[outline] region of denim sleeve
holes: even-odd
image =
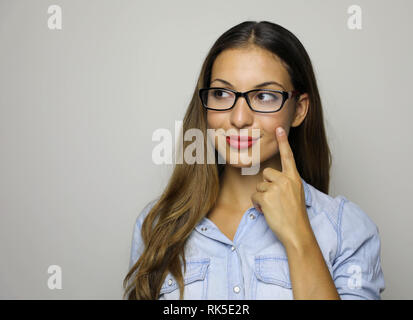
[[[138,259],[143,252],[144,250],[144,245],[143,240],[141,234],[141,228],[144,220],[148,214],[150,210],[157,201],[159,199],[155,199],[147,204],[142,210],[136,219],[133,231],[133,235],[132,240],[130,258],[129,269],[131,269]]]
[[[381,300],[380,294],[385,290],[384,276],[381,268],[380,253],[381,244],[380,243],[379,231],[376,225],[358,205],[344,198],[338,218],[338,245],[337,254],[333,264],[333,278],[336,287],[341,299],[364,300]]]

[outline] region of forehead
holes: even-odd
[[[217,78],[223,79],[231,83],[238,90],[245,90],[258,84],[267,81],[275,81],[283,85],[287,89],[292,88],[290,78],[287,70],[282,60],[270,51],[256,47],[241,49],[227,49],[219,54],[213,64],[211,75],[211,81]],[[214,85],[217,84],[220,82],[214,82]]]

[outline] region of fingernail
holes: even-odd
[[[277,135],[282,136],[284,134],[284,130],[280,127],[279,127],[276,129]]]

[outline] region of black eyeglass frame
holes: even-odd
[[[228,88],[218,87],[211,87],[207,88],[203,88],[199,89],[198,94],[202,104],[204,108],[209,110],[220,111],[226,111],[232,109],[235,105],[239,97],[244,97],[250,109],[255,112],[264,113],[272,113],[280,111],[285,104],[286,100],[294,96],[299,95],[299,91],[294,90],[290,91],[284,91],[269,89],[254,89],[244,92],[239,92]],[[265,91],[281,93],[283,98],[281,105],[276,111],[260,111],[253,109],[250,103],[248,96],[249,92],[254,92],[256,91]],[[216,109],[208,107],[204,104],[202,97],[202,93],[211,89],[218,89],[222,90],[229,91],[235,94],[235,99],[233,104],[231,107],[224,109]]]

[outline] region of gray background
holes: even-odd
[[[0,1],[0,220],[0,299],[121,299],[123,279],[128,269],[132,232],[136,216],[147,202],[158,196],[168,180],[172,167],[154,165],[150,154],[157,143],[150,138],[157,128],[167,128],[174,132],[175,120],[181,120],[188,105],[204,58],[215,39],[232,26],[246,20],[267,20],[278,23],[290,30],[303,42],[313,62],[323,103],[327,132],[333,156],[330,196],[341,194],[359,205],[379,227],[382,243],[382,265],[386,284],[383,299],[412,298],[413,279],[410,272],[413,268],[412,248],[411,169],[412,147],[412,48],[411,41],[413,1],[315,1],[193,1]],[[63,30],[49,31],[47,7],[54,4],[61,5],[63,13]],[[347,29],[347,7],[356,3],[362,7],[362,30]],[[47,289],[48,265],[61,265],[63,289],[58,290]]]

